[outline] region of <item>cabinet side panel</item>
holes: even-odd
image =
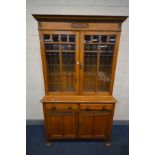
[[[120,36],[120,32],[118,32],[116,36],[116,44],[114,50],[114,54],[112,66],[112,73],[110,87],[110,92],[112,95],[113,90],[113,86],[115,77],[115,73],[117,61],[118,52],[119,48]]]
[[[41,53],[42,63],[43,75],[44,79],[45,93],[46,95],[48,92],[48,84],[47,77],[47,73],[46,68],[47,70],[46,64],[46,60],[44,46],[43,40],[43,36],[42,32],[39,31],[40,43],[40,47]]]
[[[45,133],[46,141],[49,141],[49,137],[50,139],[49,134],[49,129],[48,125],[47,121],[48,123],[47,118],[47,114],[46,107],[45,103],[42,103],[44,116],[44,121]]]

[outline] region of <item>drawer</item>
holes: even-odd
[[[80,104],[80,110],[113,110],[113,104]]]
[[[46,105],[46,109],[49,110],[77,110],[78,109],[78,105],[76,104],[52,104],[54,103],[50,104],[52,103],[47,103]]]

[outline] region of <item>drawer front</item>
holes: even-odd
[[[47,103],[46,105],[46,109],[49,110],[77,110],[78,109],[78,105],[76,104],[55,104],[51,103],[53,104]]]
[[[113,106],[115,105],[111,104],[80,104],[80,110],[113,110]]]

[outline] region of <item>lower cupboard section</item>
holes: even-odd
[[[102,139],[109,140],[111,134],[111,130],[113,117],[113,112],[114,108],[110,110],[77,110],[69,109],[65,110],[61,109],[61,110],[54,109],[50,110],[49,107],[47,110],[45,104],[44,106],[45,128],[46,130],[46,138],[48,141],[52,139]]]

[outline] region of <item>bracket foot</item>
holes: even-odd
[[[46,146],[50,146],[51,144],[51,142],[46,142]]]
[[[107,146],[111,146],[111,143],[109,142],[105,142],[106,147]]]

